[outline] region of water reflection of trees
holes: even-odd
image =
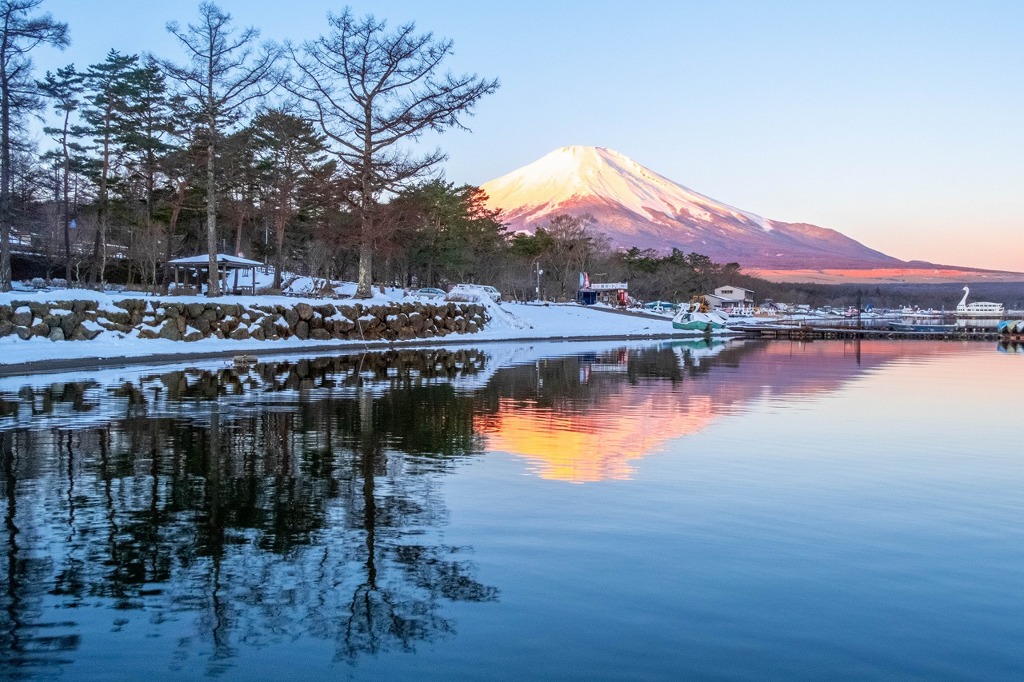
[[[180,666],[202,655],[211,674],[229,665],[239,647],[285,642],[307,635],[333,641],[339,660],[396,648],[406,650],[451,632],[455,625],[445,613],[446,601],[494,601],[498,591],[477,581],[465,548],[447,545],[439,535],[447,514],[437,489],[438,477],[459,458],[480,452],[479,440],[473,433],[473,398],[452,385],[483,370],[483,356],[473,351],[400,353],[149,376],[118,387],[58,384],[7,400],[6,414],[21,408],[48,415],[65,408],[86,416],[117,397],[122,415],[86,425],[0,431],[0,461],[5,493],[6,553],[0,657],[3,677],[24,676],[70,660],[83,641],[74,608],[100,605],[120,611],[114,628],[154,628],[190,613],[195,633],[178,642]],[[54,612],[70,615],[54,621]]]
[[[455,601],[487,602],[497,598],[497,590],[478,581],[466,550],[443,542],[447,511],[436,487],[458,460],[482,452],[484,422],[510,401],[582,409],[629,385],[651,380],[681,386],[716,363],[735,365],[742,351],[697,344],[583,354],[497,369],[489,368],[481,351],[406,351],[148,373],[112,385],[99,381],[55,383],[0,397],[0,461],[5,497],[4,625],[0,634],[0,675],[19,676],[73,659],[83,644],[76,608],[115,608],[114,632],[147,630],[153,634],[183,618],[191,619],[174,658],[183,672],[203,665],[210,674],[231,665],[239,649],[292,641],[307,636],[332,642],[338,659],[351,661],[363,653],[410,649],[454,630],[444,604]]]

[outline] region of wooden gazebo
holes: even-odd
[[[264,266],[262,262],[225,254],[217,254],[216,261],[221,291],[228,291],[228,283],[229,273],[234,273],[234,280],[230,290],[235,293],[246,293],[254,295],[256,286],[256,268]],[[169,261],[174,271],[174,281],[176,286],[186,285],[193,285],[201,288],[208,280],[209,263],[209,255],[196,256],[180,258]],[[241,272],[248,271],[248,276],[239,277]]]

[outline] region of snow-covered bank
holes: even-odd
[[[574,304],[555,305],[510,303],[497,304],[488,300],[479,302],[486,307],[489,320],[482,332],[451,334],[441,339],[367,343],[361,340],[302,340],[295,337],[277,340],[240,340],[208,338],[192,342],[140,338],[136,335],[103,331],[90,341],[51,341],[45,338],[20,339],[16,336],[0,337],[0,369],[5,374],[39,371],[83,364],[90,360],[104,360],[106,364],[122,360],[130,363],[147,357],[159,362],[178,362],[212,357],[220,353],[295,353],[385,347],[392,345],[462,345],[475,342],[536,339],[583,338],[638,338],[673,335],[671,321],[627,315],[612,314],[605,310],[581,307]],[[118,301],[139,296],[126,294],[106,294],[84,290],[59,290],[38,293],[19,292],[0,296],[0,305],[10,305],[11,301],[53,302],[79,300],[94,300],[101,309],[114,308]],[[252,306],[281,305],[293,306],[302,301],[314,306],[325,304],[326,299],[305,299],[293,297],[239,297],[217,299],[220,303]],[[399,292],[391,292],[360,303],[383,304],[405,300]],[[209,298],[184,296],[172,298],[175,303],[209,303]],[[334,300],[336,306],[356,301]]]

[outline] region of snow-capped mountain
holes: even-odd
[[[501,208],[504,221],[514,230],[524,229],[531,232],[558,214],[591,215],[598,221],[594,229],[605,234],[614,246],[648,248],[667,251],[673,248],[705,254],[718,262],[738,262],[745,268],[774,270],[894,268],[908,264],[870,248],[833,230],[806,224],[773,221],[723,203],[675,183],[615,151],[599,147],[565,146],[526,166],[482,185],[491,208]]]

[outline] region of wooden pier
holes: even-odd
[[[994,329],[969,328],[940,331],[915,331],[893,330],[882,326],[868,327],[800,325],[752,325],[745,327],[729,327],[750,337],[769,339],[811,340],[822,339],[907,339],[940,340],[1002,341],[1010,343],[1024,343],[1024,334],[1000,334]]]

